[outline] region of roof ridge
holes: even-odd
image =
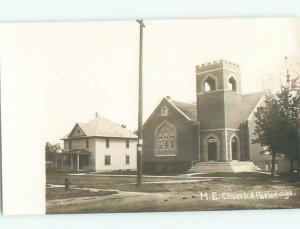
[[[165,98],[180,114],[181,112],[181,115],[185,117],[187,120],[191,121],[190,117],[189,117],[177,106],[176,105],[173,100],[171,100],[167,98]]]
[[[174,100],[170,100],[177,103],[181,103],[191,105],[196,105],[196,101],[194,102],[190,102],[192,103],[182,101]]]
[[[137,136],[129,130],[123,127],[119,124],[118,124],[103,116],[97,116],[99,117],[95,117],[89,121],[84,123],[76,123],[83,131],[88,136],[105,136],[110,137],[129,138],[137,138]]]
[[[252,92],[244,94],[242,94],[242,96],[246,96],[258,94],[264,94],[264,92],[262,91],[258,92]]]
[[[191,121],[196,120],[194,114],[192,115],[193,112],[190,112],[188,108],[192,108],[193,109],[197,108],[197,107],[196,103],[189,103],[173,100],[170,99],[166,97],[164,98],[182,115],[188,120]],[[183,109],[184,108],[186,109]]]

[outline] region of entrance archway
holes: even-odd
[[[215,138],[211,137],[208,140],[208,161],[216,161],[217,159],[217,142]]]
[[[231,139],[231,154],[232,158],[230,159],[235,160],[239,160],[239,142],[237,137],[235,136],[234,135]]]

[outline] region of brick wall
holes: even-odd
[[[225,110],[224,105],[224,91],[216,91],[214,92],[210,92],[203,94],[197,96],[197,101],[198,121],[200,122],[201,126],[201,130],[220,128],[224,128],[225,126],[225,119],[224,114]]]
[[[143,158],[144,162],[167,162],[190,161],[197,160],[199,157],[197,131],[198,133],[198,126],[193,125],[193,122],[189,121],[184,117],[171,105],[164,99],[163,100],[151,115],[147,121],[144,126],[143,137],[144,141],[143,146]],[[154,147],[155,141],[155,131],[157,127],[165,120],[176,128],[177,136],[177,151],[176,156],[156,156]],[[165,105],[168,109],[168,116],[161,116],[161,108]]]

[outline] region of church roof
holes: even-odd
[[[188,117],[193,121],[197,121],[197,105],[194,103],[188,103],[177,101],[172,100],[173,104]]]
[[[241,120],[247,120],[251,114],[252,114],[256,107],[259,103],[264,94],[263,92],[256,92],[258,93],[254,93],[244,94],[242,95],[241,116]],[[172,99],[166,99],[181,112],[186,116],[193,121],[197,121],[197,104],[195,103],[189,103],[171,100]]]
[[[113,122],[101,116],[99,116],[86,123],[77,123],[73,129],[78,125],[81,128],[85,135],[85,137],[97,136],[98,137],[103,137],[124,138],[137,138],[137,136],[128,130]],[[63,139],[68,139],[73,131],[74,130],[72,130],[69,135],[65,136]]]
[[[263,92],[259,92],[257,93],[243,94],[242,97],[242,108],[241,110],[242,114],[241,116],[243,120],[247,120],[248,118],[252,113],[253,112],[260,101],[264,94]]]

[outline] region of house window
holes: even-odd
[[[130,156],[128,155],[126,155],[126,165],[129,165],[130,163]]]
[[[129,139],[126,139],[126,148],[129,148]]]
[[[109,148],[110,147],[110,143],[109,138],[106,138],[106,148]]]
[[[80,134],[80,130],[78,128],[77,133],[78,134]]]
[[[236,81],[232,76],[229,80],[229,90],[232,91],[236,92],[237,90],[237,85]]]
[[[86,138],[86,147],[88,150],[89,146],[89,140],[90,139]]]
[[[69,150],[73,149],[72,148],[72,142],[70,138],[69,143]]]
[[[105,165],[111,165],[111,156],[105,156]]]
[[[167,116],[168,114],[168,108],[165,106],[164,105],[161,109],[161,116]]]
[[[210,77],[209,77],[205,80],[204,85],[204,91],[206,92],[215,91],[216,89],[216,83],[214,79]]]

